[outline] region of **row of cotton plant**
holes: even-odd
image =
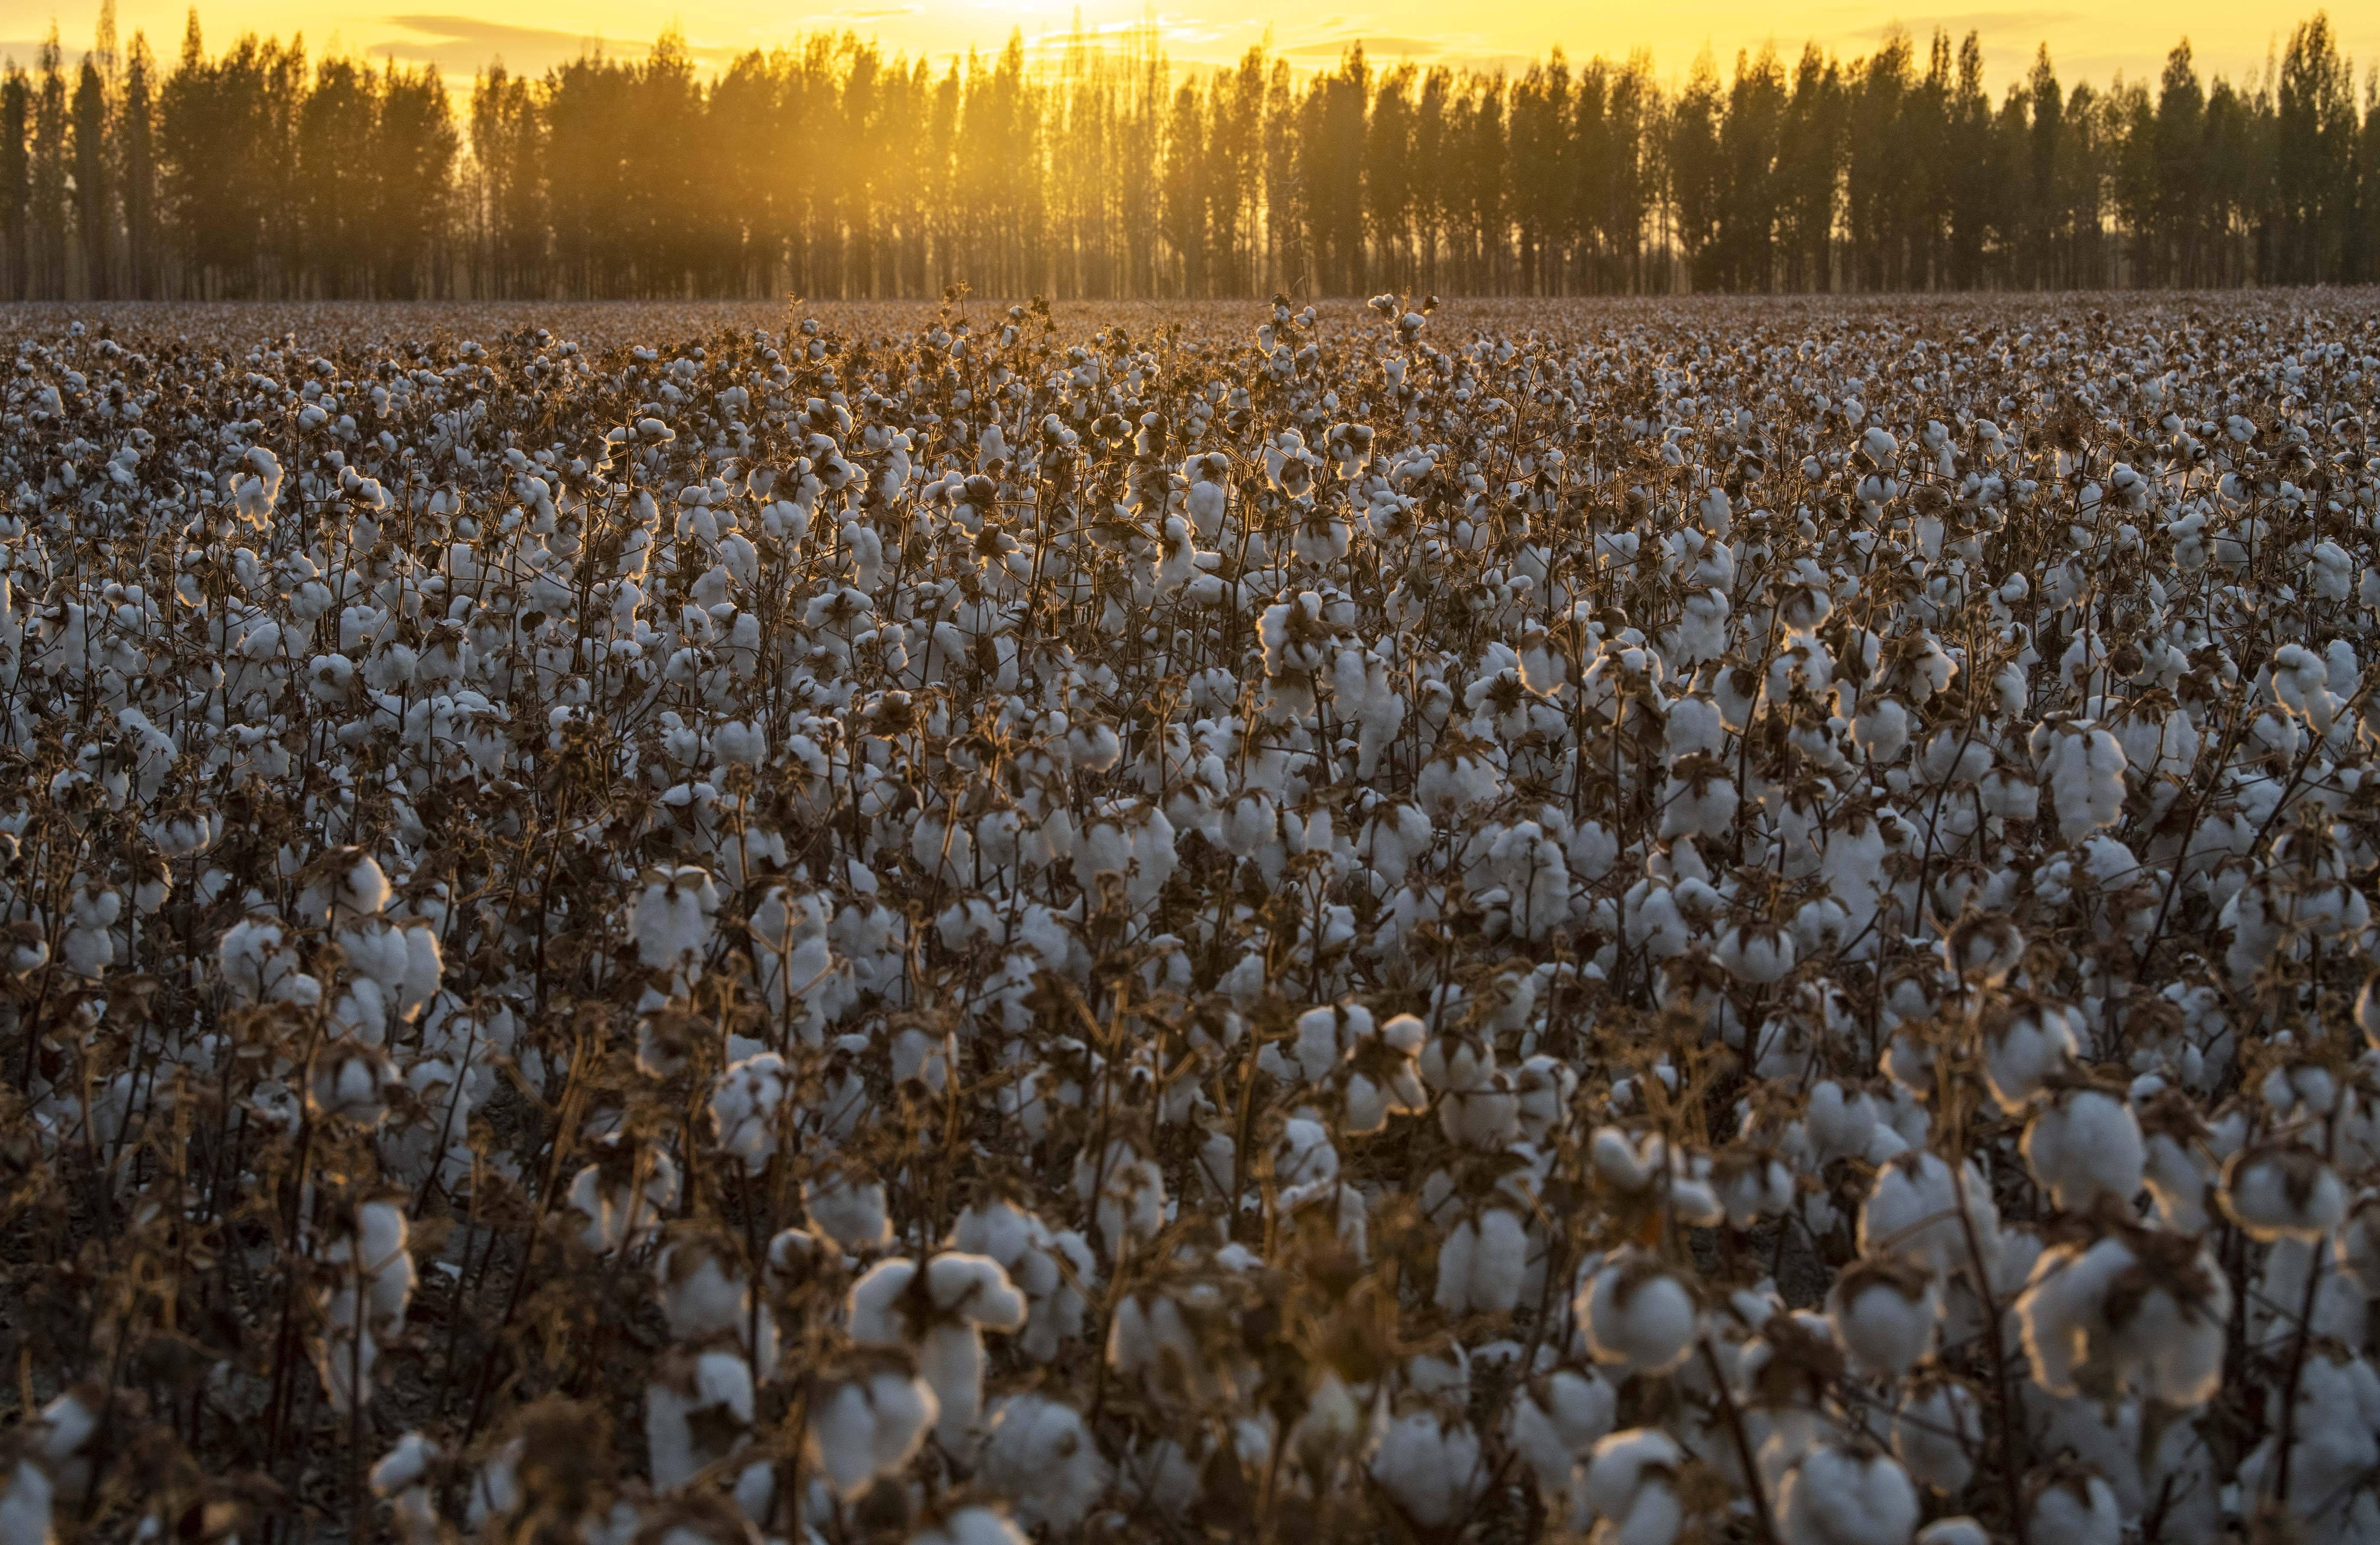
[[[917,1542],[1222,1538],[1878,1545],[2380,1539],[2380,962],[2378,310],[2338,296],[2081,311],[2064,305],[1482,312],[1393,297],[1063,328],[1047,308],[950,305],[896,331],[806,318],[613,351],[519,330],[492,341],[27,335],[0,396],[0,1037],[1,1307],[18,1400],[0,1466],[0,1545],[63,1539]]]

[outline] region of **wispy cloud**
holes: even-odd
[[[1939,29],[1958,37],[1971,31],[2004,41],[2006,35],[2055,27],[2079,19],[2079,13],[2066,10],[2013,10],[1913,16],[1852,30],[1846,35],[1878,39],[1897,28],[1923,36]]]
[[[431,63],[448,75],[466,75],[499,59],[516,73],[538,73],[591,52],[642,55],[653,38],[622,39],[450,14],[403,14],[383,18],[387,24],[421,35],[417,39],[394,39],[370,45],[372,55],[402,60]],[[741,51],[735,48],[688,44],[686,52],[694,58],[715,63],[729,62]]]
[[[1427,57],[1445,52],[1447,45],[1436,40],[1416,37],[1359,33],[1349,33],[1340,37],[1284,47],[1279,50],[1281,55],[1293,57],[1315,56],[1336,57],[1359,42],[1363,45],[1367,55],[1397,57]]]

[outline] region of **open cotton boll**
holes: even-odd
[[[1419,1527],[1442,1529],[1468,1513],[1491,1479],[1477,1434],[1467,1423],[1416,1409],[1388,1424],[1370,1460],[1370,1477]]]
[[[1009,1517],[993,1508],[981,1505],[967,1505],[949,1513],[937,1523],[908,1535],[907,1545],[1029,1545],[1028,1538]]]
[[[747,1339],[754,1319],[751,1283],[739,1239],[715,1224],[687,1223],[674,1225],[654,1263],[657,1295],[673,1338],[681,1343],[723,1334]],[[761,1314],[759,1318],[764,1341],[773,1345],[771,1318]],[[761,1356],[763,1366],[773,1366],[773,1356]]]
[[[1721,934],[1714,954],[1719,964],[1740,980],[1761,986],[1776,982],[1791,971],[1796,958],[1795,940],[1788,931],[1768,923],[1742,922]]]
[[[1896,1255],[1917,1263],[1937,1277],[1955,1272],[1991,1271],[1999,1249],[2000,1218],[1987,1182],[1971,1159],[1955,1174],[1947,1161],[1926,1150],[1910,1149],[1879,1166],[1858,1218],[1857,1245],[1864,1256]]]
[[[722,1153],[740,1160],[747,1174],[759,1174],[779,1149],[778,1123],[791,1089],[791,1074],[783,1058],[772,1052],[762,1052],[732,1064],[715,1082],[709,1104],[713,1130]]]
[[[29,1455],[9,1459],[5,1481],[0,1481],[0,1545],[49,1545],[53,1538],[54,1487],[50,1478]]]
[[[1522,1220],[1512,1210],[1489,1208],[1455,1222],[1440,1243],[1434,1301],[1452,1318],[1474,1313],[1507,1313],[1516,1307],[1525,1281],[1529,1241]]]
[[[710,1350],[673,1346],[655,1360],[646,1393],[646,1429],[650,1473],[656,1489],[666,1491],[686,1485],[704,1468],[726,1459],[744,1447],[754,1418],[755,1400],[750,1361],[741,1349]]]
[[[1625,1365],[1637,1372],[1656,1374],[1670,1371],[1691,1355],[1701,1319],[1692,1289],[1655,1258],[1632,1249],[1615,1253],[1589,1278],[1574,1308],[1585,1328],[1589,1351],[1598,1362]]]
[[[2335,1236],[2334,1247],[2338,1269],[2351,1279],[2367,1298],[2380,1298],[2380,1194],[2368,1191],[2359,1198]]]
[[[851,1287],[847,1325],[853,1341],[861,1346],[908,1347],[917,1354],[920,1375],[932,1388],[941,1407],[936,1431],[946,1447],[960,1453],[980,1417],[985,1357],[982,1331],[1014,1332],[1026,1325],[1029,1306],[997,1262],[985,1257],[944,1251],[929,1258],[921,1271],[914,1261],[897,1258],[878,1263]]]
[[[1915,1536],[1915,1545],[1993,1545],[1992,1536],[1976,1519],[1963,1515],[1937,1520],[1919,1530]]]
[[[2081,1054],[2080,1022],[2074,1011],[2061,1004],[2037,1000],[2021,1000],[1992,1015],[1985,1026],[1983,1070],[1988,1090],[2004,1113],[2021,1114],[2051,1077],[2066,1069]]]
[[[2109,732],[2086,720],[2047,721],[2032,732],[2031,748],[2064,835],[2070,843],[2119,822],[2125,797],[2127,760],[2122,747]]]
[[[1892,1458],[1867,1447],[1822,1444],[1811,1450],[1786,1473],[1778,1497],[1777,1524],[1782,1545],[1908,1545],[1921,1515],[1918,1494],[1907,1473]]]
[[[846,1250],[857,1253],[883,1248],[892,1243],[892,1236],[884,1186],[856,1172],[837,1171],[819,1175],[802,1185],[803,1204],[815,1226]]]
[[[2022,1150],[2036,1182],[2049,1191],[2058,1210],[2076,1212],[2088,1211],[2101,1198],[2126,1207],[2142,1188],[2147,1154],[2139,1121],[2119,1091],[2090,1085],[2070,1084],[2058,1089],[2036,1109],[2022,1136]]]
[[[1984,1452],[1985,1429],[1982,1405],[1971,1389],[1948,1376],[1933,1375],[1907,1386],[1894,1412],[1889,1439],[1895,1454],[1918,1481],[1937,1491],[1954,1497],[1961,1493],[1973,1475],[1977,1457]]]
[[[1902,1256],[1865,1258],[1839,1274],[1827,1297],[1827,1314],[1835,1335],[1858,1367],[1871,1375],[1900,1377],[1931,1351],[1941,1310],[1937,1278]]]
[[[1428,1094],[1420,1073],[1419,1053],[1427,1033],[1422,1021],[1415,1016],[1399,1014],[1368,1033],[1359,1031],[1347,1051],[1341,1073],[1343,1101],[1342,1131],[1351,1137],[1383,1131],[1390,1115],[1420,1115],[1427,1111]],[[1300,1017],[1300,1039],[1303,1043],[1305,1019]]]
[[[804,1440],[806,1456],[820,1470],[837,1497],[854,1499],[881,1478],[898,1475],[916,1455],[939,1417],[940,1407],[932,1388],[916,1375],[906,1352],[882,1351],[867,1354],[857,1365],[822,1381],[812,1404]]]
[[[2070,1396],[2105,1382],[2180,1406],[2196,1405],[2212,1397],[2220,1383],[2232,1294],[2229,1281],[2196,1237],[2125,1224],[2091,1242],[2052,1245],[2038,1257],[2013,1308],[2034,1381],[2052,1394]]]
[[[2318,1242],[2346,1217],[2348,1195],[2335,1170],[2311,1146],[2287,1139],[2241,1150],[2225,1161],[2218,1197],[2225,1214],[2260,1243],[2284,1239]]]
[[[978,1474],[984,1484],[1010,1498],[1014,1519],[1025,1527],[1069,1531],[1079,1526],[1111,1481],[1112,1473],[1078,1411],[1067,1405],[1033,1393],[1002,1400],[990,1416]]]
[[[1595,1444],[1612,1431],[1618,1406],[1618,1390],[1592,1369],[1562,1368],[1526,1381],[1516,1393],[1507,1412],[1507,1437],[1535,1472],[1541,1490],[1550,1498],[1575,1496],[1583,1486],[1585,1464]],[[1572,1526],[1583,1529],[1583,1518]]]
[[[638,894],[629,926],[643,965],[651,968],[683,971],[707,950],[713,934],[712,919],[721,899],[709,873],[698,868],[683,866],[649,871]]]
[[[1672,1545],[1684,1523],[1684,1506],[1677,1487],[1686,1455],[1674,1440],[1658,1429],[1638,1428],[1612,1433],[1595,1444],[1582,1484],[1583,1500],[1597,1522],[1595,1539],[1611,1545]]]
[[[2028,1478],[2026,1486],[2029,1538],[2064,1545],[2120,1545],[2124,1533],[2121,1511],[2114,1490],[2099,1474],[2072,1461],[2060,1460]]]
[[[2279,1432],[2268,1434],[2240,1464],[2236,1479],[2242,1493],[2251,1498],[2276,1497],[2311,1539],[2362,1539],[2368,1537],[2372,1505],[2363,1493],[2364,1479],[2380,1462],[2380,1376],[2369,1362],[2331,1343],[2309,1347],[2297,1369],[2296,1403],[2286,1487],[2280,1478]]]

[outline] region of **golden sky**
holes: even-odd
[[[801,9],[747,0],[683,0],[673,8],[632,0],[515,0],[498,8],[464,0],[427,0],[453,10],[383,12],[286,0],[214,0],[200,9],[211,50],[249,30],[285,36],[301,30],[314,53],[326,47],[434,63],[463,82],[478,64],[500,56],[516,70],[540,70],[595,40],[634,54],[674,18],[700,59],[710,62],[822,29],[877,36],[889,50],[942,57],[974,44],[994,51],[1018,28],[1030,45],[1055,46],[1079,18],[1087,30],[1118,32],[1152,18],[1176,61],[1226,61],[1271,32],[1276,48],[1301,63],[1328,63],[1357,38],[1378,58],[1491,66],[1515,63],[1560,44],[1574,57],[1650,49],[1663,79],[1679,79],[1706,43],[1726,71],[1738,49],[1773,41],[1789,60],[1809,38],[1847,57],[1865,54],[1895,21],[1923,39],[1936,27],[1981,32],[1995,94],[2029,64],[2036,43],[2047,42],[2064,80],[2154,74],[2176,40],[2190,36],[2203,72],[2253,77],[2313,4],[2244,5],[2236,0],[2129,0],[2052,8],[1952,12],[1856,0],[1785,7],[1712,0],[1586,8],[1548,0],[1524,0],[1475,11],[1422,0],[1370,0],[1369,9],[1326,13],[1278,7],[1260,0],[1171,0],[1182,8],[1159,10],[1126,0],[850,0],[840,9]],[[71,55],[91,39],[100,0],[0,0],[0,52],[24,60],[54,19]],[[2350,0],[2328,9],[2360,80],[2380,55],[2380,0]],[[145,29],[159,55],[171,56],[184,30],[184,0],[118,0],[120,30]]]

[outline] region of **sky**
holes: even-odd
[[[1140,0],[853,0],[837,9],[805,9],[751,0],[521,0],[468,9],[473,0],[427,0],[456,9],[378,11],[287,0],[208,0],[200,12],[210,52],[247,30],[285,37],[302,31],[310,47],[434,63],[458,86],[480,65],[500,56],[514,71],[537,73],[600,41],[609,52],[637,54],[674,20],[699,62],[719,66],[738,53],[823,30],[877,37],[889,52],[941,59],[973,45],[995,52],[1018,29],[1030,47],[1058,48],[1079,21],[1091,31],[1115,34],[1152,20],[1175,62],[1225,63],[1270,34],[1274,49],[1299,64],[1329,65],[1359,38],[1376,60],[1516,67],[1559,45],[1574,59],[1650,49],[1658,77],[1680,79],[1706,45],[1726,75],[1738,51],[1773,42],[1789,64],[1808,39],[1848,58],[1865,54],[1896,23],[1923,42],[1934,28],[1980,32],[1994,95],[2030,66],[2036,44],[2046,42],[2064,81],[2155,75],[2175,41],[2188,35],[2203,74],[2254,78],[2316,0],[2266,6],[2226,0],[2077,0],[2072,8],[1939,11],[1861,0],[1785,6],[1714,0],[1586,8],[1557,0],[1513,0],[1480,12],[1419,0],[1376,0],[1371,8],[1323,14],[1257,0],[1169,0],[1181,9],[1153,9]],[[92,38],[101,0],[0,0],[0,54],[26,60],[54,20],[71,56]],[[2380,54],[2380,0],[2344,0],[2328,10],[2360,82]],[[184,0],[117,0],[120,32],[145,30],[156,53],[169,59],[179,47],[187,8]]]

